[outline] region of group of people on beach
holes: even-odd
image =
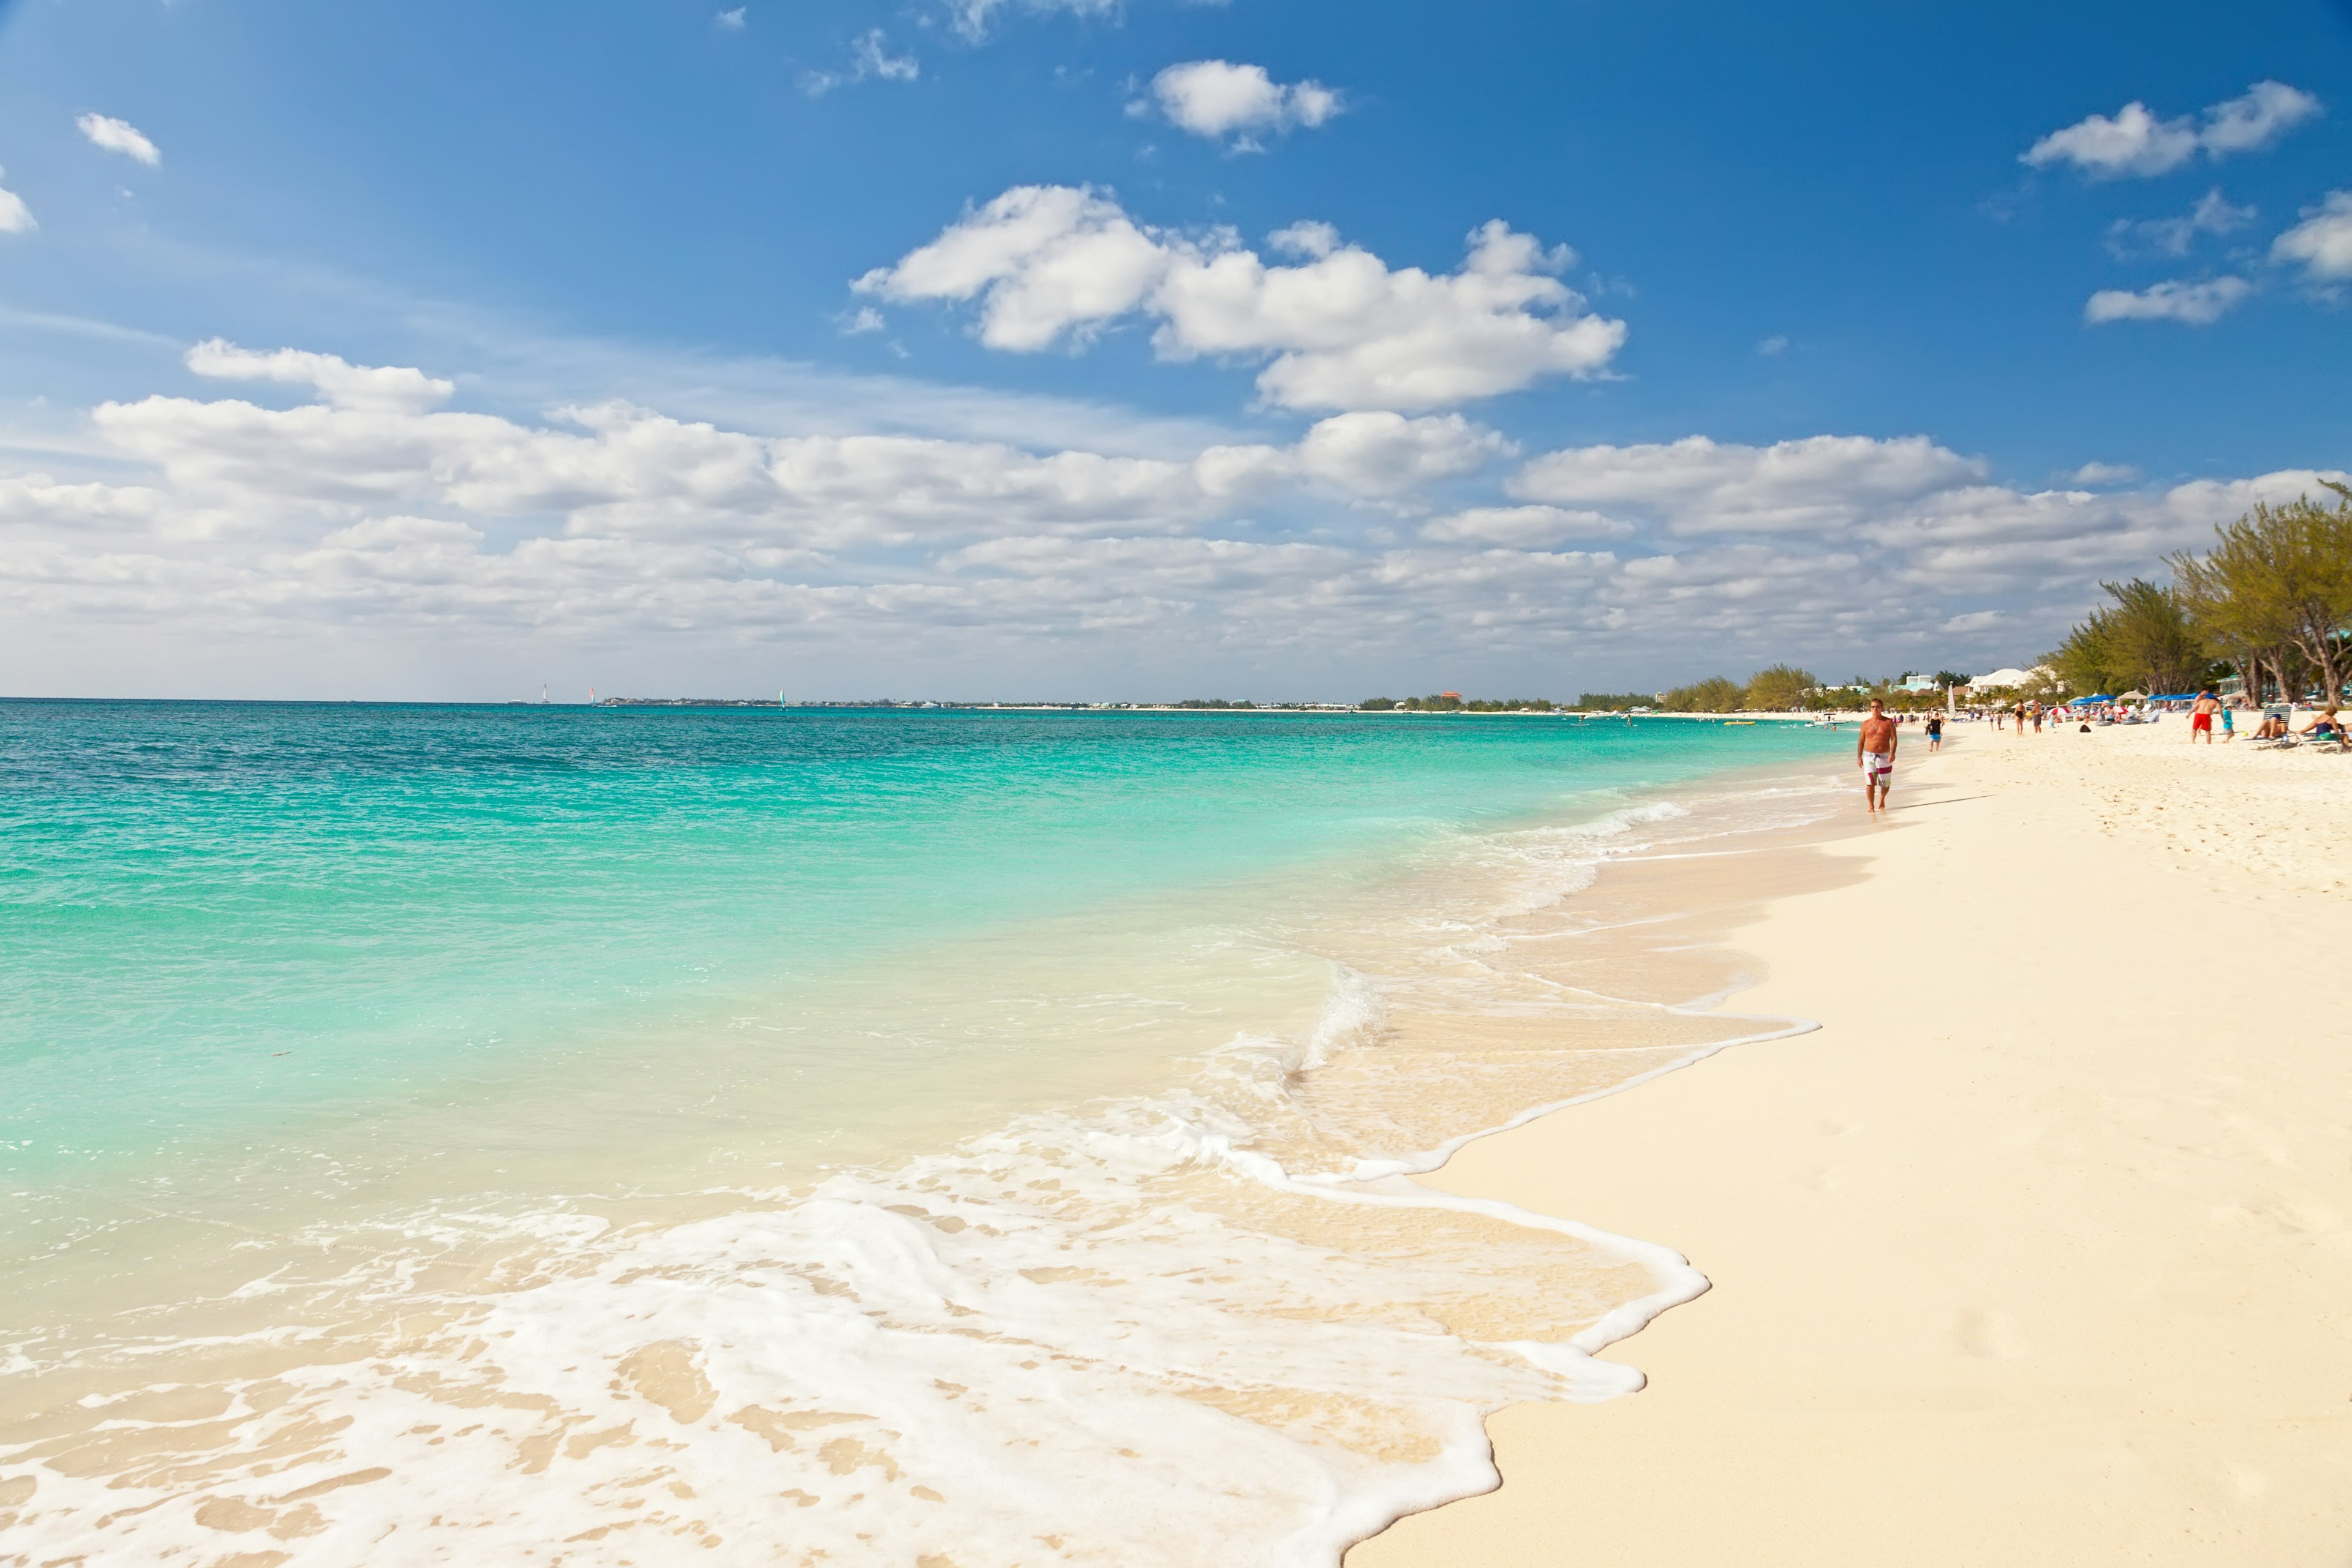
[[[2266,709],[2260,726],[2250,734],[2253,741],[2273,742],[2305,736],[2314,742],[2345,746],[2352,742],[2336,703],[2330,701],[2301,731],[2292,730],[2286,712]],[[2217,713],[2224,743],[2234,739],[2234,710],[2210,689],[2200,691],[2190,709],[2190,742],[2212,743]]]
[[[1857,732],[1856,757],[1864,780],[1866,808],[1874,816],[1886,810],[1899,740],[1899,720],[1886,712],[1882,700],[1874,698]],[[2259,741],[2274,741],[2304,737],[2352,749],[2352,734],[2331,701],[2300,731],[2292,730],[2284,713],[2268,710],[2251,738]],[[2217,714],[2224,742],[2235,739],[2233,710],[2210,689],[2200,691],[2190,708],[2189,741],[2212,743]],[[2042,732],[2044,711],[2038,703],[2022,702],[2011,709],[1994,710],[1996,727],[2006,728],[2006,720],[2015,718],[2018,734],[2023,734],[2030,722],[2033,733]],[[1940,750],[1945,716],[1931,713],[1924,726],[1930,753]],[[2053,712],[2053,719],[2067,716],[2063,710]],[[2092,728],[2086,721],[2081,727],[2085,733]]]

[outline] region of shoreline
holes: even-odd
[[[1648,1374],[1648,1390],[1598,1405],[1518,1405],[1489,1419],[1501,1489],[1402,1521],[1349,1552],[1349,1568],[1577,1561],[1613,1563],[1878,1563],[1896,1540],[1906,1563],[2170,1561],[2190,1541],[2200,1562],[2337,1563],[2352,1538],[2352,1376],[2336,1300],[2352,1279],[2352,1078],[2342,1066],[2343,1005],[2328,991],[2352,929],[2316,819],[2264,836],[2234,825],[2276,819],[2283,802],[2352,805],[2352,770],[2335,758],[2187,746],[2184,728],[2021,737],[1970,727],[1939,756],[1907,751],[1894,817],[1845,828],[1795,854],[1843,873],[1767,903],[1732,938],[1769,970],[1725,1013],[1816,1017],[1820,1030],[1735,1052],[1468,1144],[1423,1185],[1579,1220],[1680,1250],[1712,1288],[1610,1352]],[[2285,976],[2261,1005],[2224,976]]]

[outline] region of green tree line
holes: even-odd
[[[1360,710],[1370,711],[1408,710],[1412,711],[1556,711],[1559,706],[1549,699],[1467,700],[1453,695],[1437,694],[1401,699],[1381,697],[1364,700],[1357,705]]]
[[[2168,587],[2140,578],[2102,584],[2111,603],[2092,612],[2045,660],[2071,693],[2119,692],[2135,687],[2156,694],[2196,689],[2233,670],[2252,700],[2294,700],[2315,684],[2332,699],[2341,694],[2352,669],[2352,489],[2323,480],[2337,498],[2327,507],[2304,497],[2276,508],[2261,502],[2232,523],[2216,526],[2216,542],[2205,552],[2182,551],[2164,558],[2174,577]]]
[[[1754,674],[1745,683],[1717,675],[1660,693],[1583,693],[1575,706],[1590,711],[1623,711],[1639,706],[1683,712],[1782,711],[1840,705],[1831,699],[1843,695],[1835,689],[1825,689],[1811,672],[1788,664],[1777,664]]]

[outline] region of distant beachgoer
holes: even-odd
[[[2223,743],[2229,743],[2234,740],[2234,731],[2233,710],[2225,704],[2221,707],[2220,715]]]
[[[1896,723],[1885,715],[1881,700],[1874,698],[1870,700],[1868,716],[1863,721],[1857,737],[1857,760],[1864,774],[1866,807],[1873,816],[1885,809],[1899,738]]]
[[[2331,703],[2298,733],[2324,741],[2344,742],[2346,735],[2344,724],[2337,717],[2337,707]]]
[[[2284,714],[2266,711],[2262,722],[2251,738],[2255,740],[2267,741],[2284,738],[2288,732],[2287,720]]]
[[[2033,731],[2038,734],[2043,731],[2043,713],[2039,702],[2028,704]]]
[[[1930,717],[1927,721],[1925,731],[1928,744],[1928,751],[1932,753],[1939,751],[1943,730],[1943,718],[1939,715]]]
[[[2222,707],[2214,693],[2209,689],[2200,690],[2192,704],[2189,740],[2194,744],[2200,737],[2209,746],[2212,742],[2213,714]]]

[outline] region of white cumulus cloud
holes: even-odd
[[[1112,199],[1087,187],[1024,186],[1007,191],[893,265],[868,272],[853,285],[858,292],[893,300],[979,300],[981,341],[999,349],[1034,353],[1067,339],[1077,342],[1131,314],[1155,320],[1154,350],[1171,361],[1208,355],[1264,362],[1256,384],[1266,402],[1297,408],[1425,409],[1516,391],[1549,375],[1587,376],[1605,368],[1624,340],[1624,323],[1587,311],[1584,299],[1554,276],[1574,258],[1494,220],[1472,234],[1465,265],[1451,275],[1389,266],[1323,226],[1295,226],[1276,237],[1301,263],[1272,266],[1229,234],[1193,237],[1139,226]]]
[[[2109,226],[2106,242],[2110,251],[2124,260],[2149,251],[2176,257],[2187,255],[2200,234],[2224,235],[2247,226],[2258,216],[2255,207],[2231,204],[2218,187],[2210,190],[2189,213],[2175,217],[2148,220],[2117,220]]]
[[[945,0],[945,8],[951,26],[968,41],[976,43],[984,40],[998,13],[1015,8],[1041,16],[1059,12],[1076,16],[1106,15],[1117,11],[1121,0]]]
[[[2152,176],[2174,170],[2201,151],[2212,159],[2266,147],[2293,127],[2320,113],[2322,105],[2315,95],[2274,80],[2255,82],[2242,96],[2210,106],[2201,115],[2160,119],[2142,101],[2128,102],[2113,117],[2096,114],[2042,137],[2020,159],[2034,168],[2063,162],[2098,177]]]
[[[1980,480],[1985,467],[1918,436],[1886,439],[1824,435],[1759,447],[1723,443],[1696,435],[1672,443],[1570,448],[1540,456],[1525,466],[1506,487],[1515,497],[1559,506],[1634,510],[1676,533],[1836,531],[1855,525],[1888,506]]]
[[[2322,112],[2317,97],[2273,79],[2255,83],[2245,95],[2213,105],[2206,110],[2200,142],[2213,156],[2264,148],[2288,130]]]
[[[908,83],[920,79],[919,61],[912,55],[891,56],[884,31],[877,27],[867,30],[853,41],[848,64],[840,70],[814,70],[803,73],[801,81],[802,89],[811,97],[820,97],[836,89],[874,79]]]
[[[2352,190],[2330,192],[2321,205],[2304,211],[2303,221],[2276,237],[2270,251],[2273,261],[2302,263],[2307,278],[2315,281],[2335,281],[2352,277]]]
[[[1159,107],[1171,122],[1193,134],[1213,140],[1234,136],[1244,137],[1320,125],[1339,113],[1343,107],[1339,93],[1310,79],[1292,84],[1276,83],[1263,67],[1209,58],[1175,65],[1158,72],[1151,84]]]
[[[22,234],[32,230],[38,226],[28,205],[14,192],[0,187],[0,233]]]
[[[1520,549],[1549,549],[1567,542],[1627,538],[1636,531],[1633,523],[1590,510],[1568,509],[1542,504],[1471,508],[1433,520],[1419,530],[1423,538],[1433,542],[1496,545]]]
[[[414,368],[355,366],[334,355],[287,348],[265,353],[247,350],[216,338],[194,345],[184,358],[191,373],[212,378],[266,381],[310,386],[331,404],[341,408],[420,411],[446,402],[455,390],[452,383],[429,377]]]
[[[88,141],[100,149],[127,156],[142,164],[154,166],[160,163],[160,151],[151,140],[125,121],[94,113],[83,113],[75,123]]]
[[[1336,226],[1328,223],[1316,220],[1301,220],[1273,232],[1267,237],[1269,245],[1280,254],[1312,259],[1327,258],[1341,245],[1341,237]]]
[[[1392,495],[1417,489],[1433,482],[1475,472],[1509,447],[1500,436],[1454,415],[1409,419],[1391,411],[1358,411],[1333,416],[1313,426],[1299,445],[1297,460],[1303,471],[1366,495]]]
[[[2169,320],[2193,325],[2210,325],[2252,293],[2252,283],[2240,277],[2225,276],[2203,281],[2167,280],[2140,290],[2105,289],[2095,292],[2084,306],[2084,321],[2092,324],[2137,320]]]

